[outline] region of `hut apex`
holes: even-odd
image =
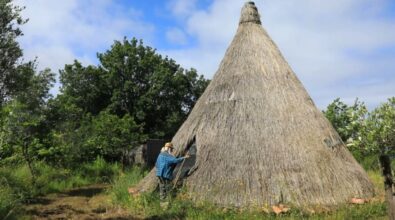
[[[261,24],[260,16],[257,8],[254,2],[250,1],[250,2],[245,3],[244,7],[242,8],[241,15],[239,23],[240,24],[251,22],[252,23]]]
[[[179,129],[171,141],[174,145],[179,157],[190,150],[189,146],[193,145],[196,153],[193,162],[185,162],[191,166],[187,175],[178,182],[183,182],[190,197],[199,202],[206,201],[223,206],[250,207],[261,207],[266,205],[289,204],[300,207],[322,205],[337,205],[347,203],[353,198],[370,198],[374,193],[374,188],[366,173],[353,157],[331,124],[313,102],[306,90],[282,55],[278,48],[261,24],[259,13],[254,3],[248,1],[242,9],[238,29],[209,85],[197,102],[186,120]],[[133,192],[153,191],[158,184],[154,169],[134,188]]]

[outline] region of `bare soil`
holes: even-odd
[[[39,220],[46,219],[54,219],[58,220],[63,219],[71,219],[86,220],[101,219],[112,220],[141,219],[127,213],[127,211],[112,206],[108,197],[103,193],[107,186],[105,185],[92,185],[90,186],[73,189],[63,193],[51,194],[47,196],[38,198],[30,204],[24,207],[25,218],[30,219],[35,219]]]

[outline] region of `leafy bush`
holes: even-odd
[[[13,190],[13,194],[19,199],[30,198],[33,196],[33,188],[31,180],[32,178],[29,170],[26,164],[22,166],[12,167],[1,167],[0,170],[0,185],[2,186],[9,187]]]
[[[83,141],[83,149],[85,149],[84,155],[96,157],[100,155],[108,160],[120,160],[123,151],[129,149],[133,146],[136,146],[145,139],[145,135],[141,135],[142,131],[142,127],[137,125],[133,118],[128,113],[121,118],[116,115],[111,114],[103,110],[98,116],[92,118],[91,122],[85,126],[89,126],[90,134]],[[93,155],[86,151],[95,152]]]
[[[85,178],[91,182],[98,183],[107,183],[111,181],[114,177],[118,176],[120,169],[119,165],[116,163],[112,164],[107,162],[101,157],[97,157],[97,159],[91,163],[87,163],[82,165],[77,171],[81,176]]]
[[[372,111],[369,112],[364,104],[357,99],[353,105],[349,106],[345,104],[338,99],[334,100],[323,112],[328,119],[332,124],[359,163],[363,165],[365,169],[379,169],[378,156],[382,154],[387,154],[392,155],[395,151],[395,97],[392,97]]]
[[[10,214],[14,207],[16,207],[20,202],[20,201],[14,193],[11,187],[6,185],[1,185],[0,183],[0,218],[2,218]]]
[[[33,187],[31,181],[31,177],[30,172],[27,166],[23,166],[9,167],[1,166],[0,169],[0,218],[9,215],[11,211],[16,210],[15,208],[19,206],[25,199],[33,197]]]

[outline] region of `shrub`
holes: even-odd
[[[8,187],[10,186],[0,184],[0,218],[2,218],[7,216],[12,213],[13,208],[19,205],[20,201],[14,193],[11,187]]]
[[[30,172],[26,164],[21,166],[11,167],[4,166],[0,168],[0,185],[9,187],[12,189],[13,193],[16,197],[20,199],[27,198],[31,198],[33,195],[33,186],[31,180],[32,180]]]
[[[120,168],[118,164],[116,163],[112,164],[107,162],[101,157],[97,157],[97,158],[93,163],[89,163],[82,165],[82,166],[77,172],[83,177],[87,179],[91,182],[98,183],[109,183],[114,177],[118,176]]]

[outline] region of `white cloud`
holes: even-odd
[[[17,0],[16,4],[26,6],[26,9],[22,11],[22,16],[29,19],[28,23],[22,26],[24,36],[20,39],[21,45],[24,50],[24,55],[25,59],[30,60],[38,56],[39,69],[43,69],[49,67],[55,72],[63,68],[65,64],[70,64],[75,58],[85,64],[93,64],[97,63],[96,52],[102,52],[110,47],[114,40],[122,40],[124,36],[142,38],[146,39],[149,41],[155,28],[152,24],[148,24],[141,19],[142,12],[136,10],[132,8],[127,9],[110,0],[86,0],[82,1],[76,0],[59,1],[47,0],[37,0],[33,1],[23,0]],[[53,92],[56,93],[57,87]]]
[[[185,16],[195,9],[195,7],[197,0],[186,0],[188,1],[182,0],[170,0],[168,3],[168,7],[173,14],[179,16]]]
[[[391,53],[379,58],[372,54],[383,48],[395,48],[395,19],[384,19],[381,15],[390,0],[353,0],[331,1],[303,0],[299,1],[289,0],[276,1],[272,0],[256,1],[264,26],[278,46],[319,107],[323,108],[336,97],[340,97],[346,100],[354,100],[357,96],[362,100],[366,100],[371,107],[391,96],[395,96],[395,76],[388,73],[395,69],[395,56]],[[190,48],[162,51],[174,58],[184,66],[197,68],[199,72],[211,77],[217,69],[226,49],[234,35],[237,27],[240,10],[245,1],[241,0],[228,1],[224,0],[214,0],[207,9],[190,11],[181,16],[186,17],[185,28],[189,35],[196,36],[198,43],[194,48]],[[385,77],[385,86],[378,85],[359,85],[354,82],[363,79],[376,80]],[[188,2],[188,0],[178,0],[178,2]]]
[[[69,64],[73,63],[76,58],[77,60],[76,56],[70,48],[64,46],[58,45],[60,46],[49,46],[44,48],[41,46],[34,47],[36,46],[31,47],[24,52],[24,57],[30,58],[31,61],[34,57],[38,58],[39,64],[39,70],[43,70],[45,68],[50,68],[53,72],[57,73],[57,70],[63,68],[65,64]],[[90,65],[96,62],[89,56],[84,56],[78,57],[78,61],[85,65]],[[60,83],[57,82],[51,90],[51,94],[58,94],[59,92]],[[37,57],[37,53],[40,54],[40,57]],[[58,81],[58,75],[56,80]]]
[[[166,33],[166,39],[171,43],[177,45],[185,45],[187,42],[187,37],[186,35],[181,29],[177,28],[170,28]]]
[[[280,49],[319,107],[323,108],[337,96],[345,100],[354,100],[356,96],[365,101],[372,107],[395,93],[395,56],[393,55],[395,46],[395,18],[384,17],[382,14],[390,0],[344,0],[340,1],[308,0],[264,0],[255,0],[261,14],[263,25]],[[157,24],[143,22],[143,16],[154,16],[133,8],[127,8],[119,2],[111,0],[70,0],[64,1],[42,0],[16,0],[18,4],[28,6],[23,12],[23,17],[31,19],[23,28],[25,36],[20,40],[27,60],[38,56],[39,68],[49,67],[56,71],[74,59],[82,60],[85,64],[96,63],[96,53],[108,49],[114,39],[120,39],[124,36],[142,38],[148,45],[154,41],[156,25],[169,25],[162,21]],[[167,0],[167,9],[174,18],[177,27],[161,27],[168,31],[163,34],[169,43],[173,44],[175,49],[161,49],[161,45],[152,45],[160,52],[169,56],[185,67],[193,67],[210,79],[214,75],[221,60],[237,29],[240,11],[246,0],[211,0],[209,5],[204,9],[197,0]],[[380,53],[380,49],[392,48],[391,52]],[[190,36],[194,36],[193,42],[188,42]]]

